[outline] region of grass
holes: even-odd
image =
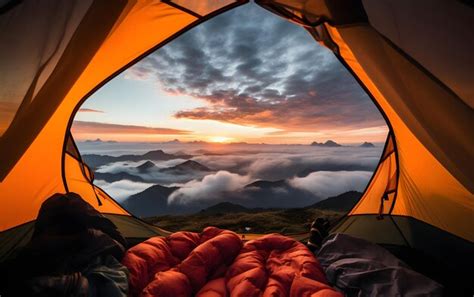
[[[343,216],[344,212],[314,209],[286,209],[284,210],[264,210],[257,212],[227,213],[183,215],[175,216],[170,215],[146,218],[144,220],[166,230],[173,232],[184,230],[189,231],[199,232],[208,226],[213,226],[234,231],[240,233],[270,233],[291,234],[304,233],[309,232],[312,221],[318,217],[326,218],[333,223]],[[250,227],[252,229],[246,232],[246,227]]]

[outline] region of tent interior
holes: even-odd
[[[317,42],[329,48],[371,98],[385,119],[390,130],[380,161],[359,202],[330,232],[356,236],[383,246],[418,271],[454,290],[465,293],[471,290],[474,283],[472,273],[463,272],[474,266],[474,140],[472,136],[474,97],[473,71],[474,67],[473,8],[469,1],[311,0],[254,0],[257,4],[283,18],[305,28]],[[245,4],[247,0],[203,1],[170,0],[146,1],[51,0],[41,3],[31,0],[17,1],[3,1],[0,7],[0,174],[0,261],[6,260],[29,241],[34,231],[34,223],[41,206],[46,199],[56,193],[74,192],[112,221],[132,246],[154,236],[168,236],[168,231],[146,223],[131,214],[105,192],[93,184],[93,174],[82,159],[70,131],[75,116],[83,102],[102,86],[141,59],[196,26],[224,12]]]

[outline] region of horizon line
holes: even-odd
[[[311,146],[314,141],[310,143],[276,143],[254,142],[244,142],[246,141],[238,142],[216,142],[200,140],[188,141],[173,140],[165,141],[122,141],[110,139],[111,140],[104,140],[99,138],[97,139],[87,139],[77,140],[77,142],[86,143],[126,143],[149,144],[200,144],[223,145],[302,145]],[[347,142],[339,142],[329,139],[318,143],[324,143],[328,141],[333,141],[337,143],[342,145],[361,144],[365,143],[380,144],[384,144],[386,141],[369,141]]]

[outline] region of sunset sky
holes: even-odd
[[[322,47],[302,28],[281,19],[251,3],[221,15],[189,31],[136,64],[108,83],[85,102],[76,116],[73,130],[76,140],[95,139],[126,141],[165,141],[176,139],[183,141],[201,140],[215,142],[286,143],[305,143],[330,139],[344,143],[354,143],[366,141],[381,142],[385,140],[387,130],[384,120],[373,103],[329,50]]]

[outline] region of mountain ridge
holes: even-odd
[[[153,150],[141,155],[131,154],[122,155],[118,156],[102,155],[96,154],[86,154],[81,157],[87,165],[92,168],[97,168],[104,165],[115,162],[126,161],[132,161],[136,162],[144,160],[154,160],[165,161],[175,159],[189,159],[194,156],[183,154],[184,155],[173,154],[169,154],[160,149],[161,150]]]
[[[196,161],[192,160],[188,160],[186,161],[181,163],[177,165],[170,167],[161,169],[160,171],[163,172],[188,173],[186,172],[193,171],[211,172],[212,170],[206,166]]]
[[[332,140],[327,140],[327,141],[323,143],[319,143],[315,141],[311,143],[311,146],[326,147],[339,147],[343,146],[339,144]]]

